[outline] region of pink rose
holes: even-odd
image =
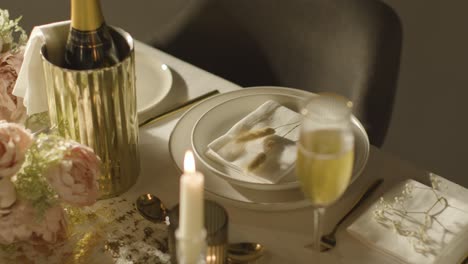
[[[86,146],[73,142],[70,146],[61,162],[52,166],[46,173],[46,178],[52,187],[63,201],[76,206],[83,206],[92,205],[98,197],[98,184],[97,180],[100,174],[101,164],[99,157],[94,152],[92,149]]]
[[[5,177],[11,177],[17,173],[20,169],[25,159],[26,152],[33,142],[33,138],[30,132],[20,125],[13,123],[8,123],[4,121],[0,121],[0,178]]]
[[[18,51],[20,52],[15,53],[11,53],[10,51],[0,54],[0,120],[5,120],[9,122],[22,123],[26,120],[26,110],[23,103],[23,99],[12,94],[13,90],[23,59],[23,50]]]
[[[11,211],[11,206],[15,203],[16,199],[16,191],[14,186],[10,179],[10,178],[5,177],[0,179],[0,218],[4,215],[8,215]]]
[[[48,209],[45,213],[42,220],[37,221],[37,217],[33,220],[36,222],[33,226],[33,242],[41,243],[43,241],[50,243],[54,243],[63,240],[66,236],[67,224],[63,208],[58,205]]]
[[[17,200],[15,204],[13,205],[9,214],[0,217],[0,243],[5,245],[21,241],[26,241],[39,244],[44,242],[53,243],[60,241],[66,237],[66,222],[63,209],[59,206],[55,206],[47,209],[43,216],[44,217],[39,217],[35,208],[26,200]]]

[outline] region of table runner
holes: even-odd
[[[102,264],[123,263],[141,264],[148,263],[162,264],[170,263],[170,258],[168,246],[168,229],[165,222],[156,224],[149,221],[140,216],[134,205],[133,198],[124,196],[98,201],[94,206],[83,208],[66,208],[69,222],[69,236],[67,240],[53,245],[43,246],[34,246],[22,243],[12,246],[3,248],[0,252],[0,263],[35,263],[39,264],[60,263],[98,263]]]

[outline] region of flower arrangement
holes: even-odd
[[[12,92],[23,60],[24,45],[27,39],[25,32],[19,25],[20,18],[10,19],[8,11],[0,9],[0,263],[111,263],[170,263],[167,242],[167,226],[163,223],[152,223],[144,220],[138,213],[132,202],[134,198],[117,197],[95,202],[98,197],[98,179],[101,173],[101,161],[92,149],[73,141],[65,139],[53,133],[42,134],[32,133],[28,130],[41,131],[49,122],[48,112],[42,113],[27,117],[22,98],[14,96]]]
[[[34,135],[22,125],[26,119],[26,113],[22,98],[16,97],[12,93],[23,59],[24,45],[27,39],[25,31],[19,26],[20,17],[11,21],[8,11],[0,9],[0,244],[4,247],[24,242],[35,245],[55,243],[64,240],[67,236],[67,218],[64,206],[82,207],[92,205],[98,197],[98,185],[97,180],[101,172],[101,163],[99,157],[88,147],[53,134],[44,134]]]
[[[10,122],[23,123],[26,118],[26,110],[23,104],[23,99],[17,97],[12,94],[15,83],[23,60],[24,44],[26,43],[27,37],[26,33],[19,25],[20,17],[14,20],[10,20],[8,11],[0,9],[0,120],[6,120]],[[15,34],[19,36],[15,39]]]
[[[21,16],[13,20],[10,19],[8,10],[4,10],[0,9],[0,52],[5,52],[11,49],[16,50],[21,47],[26,43],[27,39],[27,35],[26,33],[19,24],[19,23],[22,18]],[[15,33],[17,36],[17,41],[15,41]]]
[[[100,172],[100,161],[96,154],[88,147],[73,141],[64,139],[58,136],[42,134],[35,137],[21,125],[0,121],[0,244],[7,245],[18,242],[26,242],[35,244],[46,243],[53,243],[66,239],[67,223],[62,204],[73,206],[83,206],[92,205],[98,197],[98,186],[97,182]]]

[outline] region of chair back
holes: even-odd
[[[316,92],[335,92],[350,98],[354,104],[354,113],[364,125],[368,133],[372,144],[379,147],[383,144],[389,126],[396,91],[402,42],[402,28],[399,18],[391,8],[382,2],[375,0],[292,0],[288,1],[272,0],[210,0],[201,2],[203,6],[182,31],[173,39],[160,48],[211,72],[244,86],[270,85],[291,87]]]

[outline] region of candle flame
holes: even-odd
[[[194,156],[192,151],[188,150],[187,150],[185,154],[184,161],[184,172],[187,173],[195,173],[196,171],[195,165],[195,161]]]

